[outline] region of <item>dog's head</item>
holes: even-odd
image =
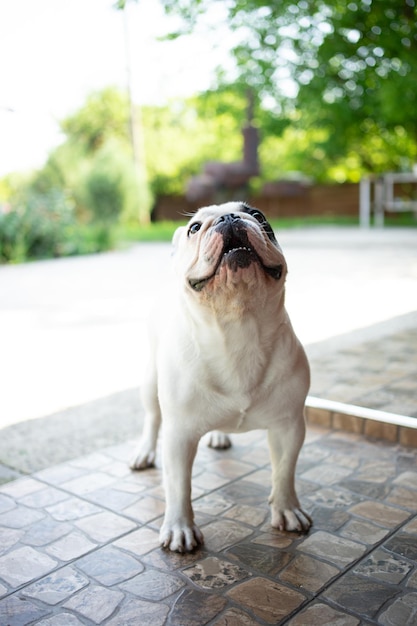
[[[241,298],[244,293],[251,297],[255,296],[259,290],[268,290],[277,293],[282,291],[287,269],[285,259],[271,227],[263,214],[258,210],[240,202],[230,202],[225,204],[206,207],[198,210],[193,216],[186,227],[179,228],[174,235],[174,243],[177,269],[185,280],[186,289],[201,300],[212,300],[221,295],[230,299],[238,292]]]

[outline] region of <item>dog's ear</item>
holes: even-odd
[[[183,226],[176,229],[173,235],[172,242],[173,249],[172,250],[172,254],[175,254],[177,250],[179,241],[186,228],[187,227]]]

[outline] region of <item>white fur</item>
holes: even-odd
[[[144,469],[154,463],[158,431],[162,423],[163,468],[166,498],[166,512],[160,535],[161,545],[175,551],[190,551],[203,542],[203,536],[194,523],[190,494],[192,465],[200,438],[212,431],[223,431],[208,435],[210,446],[228,447],[231,440],[223,433],[240,432],[261,428],[267,429],[272,466],[272,489],[270,497],[272,526],[281,530],[306,531],[312,520],[300,508],[294,485],[295,465],[305,436],[304,404],[309,385],[309,367],[304,351],[294,333],[284,306],[285,259],[278,244],[269,238],[259,222],[236,202],[200,209],[189,223],[202,222],[199,232],[189,233],[187,227],[178,229],[174,237],[176,280],[153,322],[153,344],[152,357],[142,395],[146,415],[143,433],[131,464],[133,469]],[[243,220],[250,242],[266,267],[283,265],[282,277],[278,280],[266,274],[259,263],[253,262],[247,267],[231,267],[222,262],[212,279],[199,291],[193,290],[188,280],[209,277],[216,268],[222,253],[223,240],[216,227],[218,218],[231,213]]]

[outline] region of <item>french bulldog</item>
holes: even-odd
[[[269,500],[273,527],[281,530],[306,532],[312,523],[310,516],[301,509],[295,490],[294,478],[296,463],[305,435],[304,405],[309,386],[309,365],[304,351],[292,328],[284,303],[285,282],[287,271],[286,261],[272,229],[262,212],[242,202],[229,202],[199,209],[185,226],[178,228],[173,237],[175,278],[172,282],[172,292],[153,319],[151,358],[146,381],[142,389],[142,399],[146,414],[142,436],[131,463],[133,469],[144,469],[154,465],[158,432],[162,424],[162,448],[166,511],[160,534],[160,545],[173,551],[188,552],[203,544],[203,535],[195,524],[191,499],[191,477],[193,463],[200,438],[208,433],[209,445],[226,448],[231,444],[227,433],[240,433],[259,428],[267,430],[272,468],[272,489]]]

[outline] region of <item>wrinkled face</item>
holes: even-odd
[[[174,236],[177,268],[185,279],[187,289],[207,298],[219,292],[242,290],[265,289],[265,287],[281,291],[285,279],[286,269],[285,260],[271,227],[262,213],[246,204],[238,202],[230,202],[225,204],[199,209],[189,222],[188,226],[178,229]]]

